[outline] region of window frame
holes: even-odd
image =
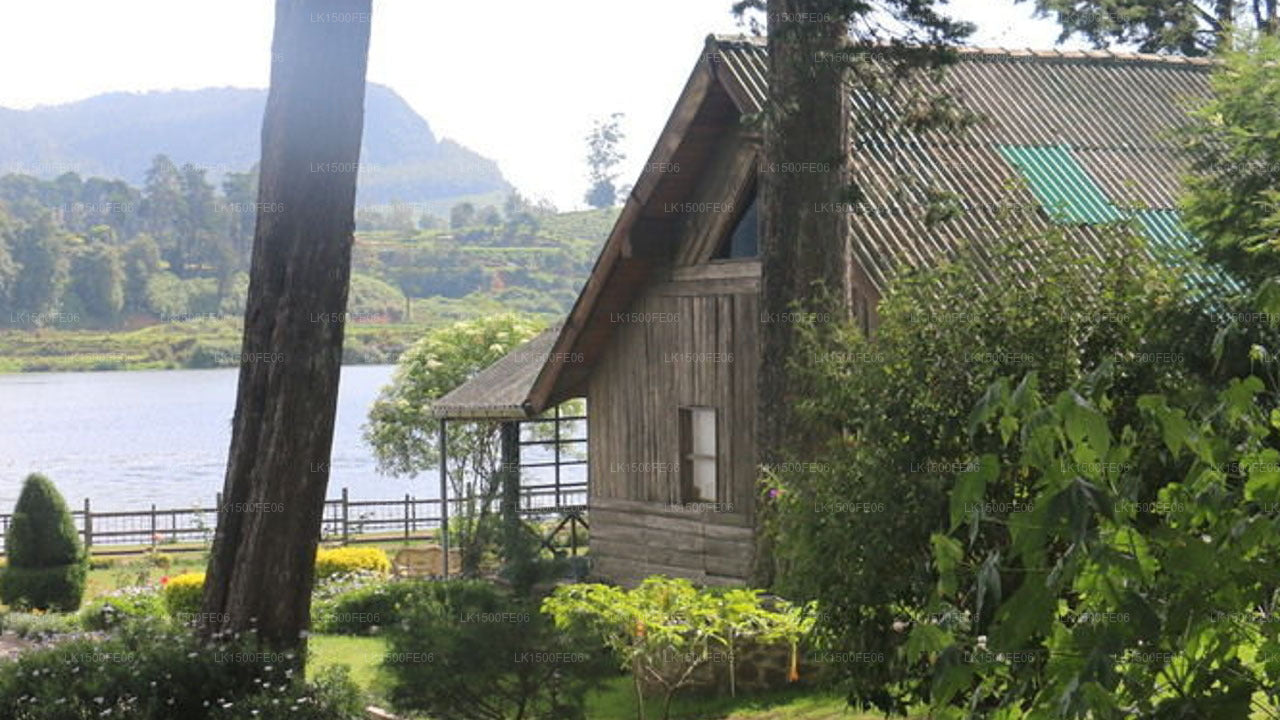
[[[679,479],[679,495],[681,503],[702,502],[717,503],[722,493],[720,474],[720,445],[719,441],[720,415],[718,408],[704,405],[690,405],[678,407]],[[696,414],[709,413],[711,420],[711,452],[697,452],[696,431]],[[712,469],[712,497],[704,497],[696,480],[696,468],[699,461],[710,461]]]

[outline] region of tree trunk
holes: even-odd
[[[840,0],[770,0],[768,7],[768,81],[770,98],[765,120],[763,159],[759,177],[761,218],[761,334],[758,384],[757,443],[761,465],[778,463],[781,451],[805,446],[792,413],[797,394],[790,365],[796,350],[793,311],[831,313],[828,321],[841,320],[851,302],[847,214],[831,211],[831,204],[843,201],[848,181],[848,92],[837,56],[847,45],[847,24]],[[762,496],[757,504],[756,543],[751,582],[758,586],[770,586],[775,575],[770,535],[764,531],[772,512],[770,499]],[[820,302],[818,288],[829,294],[830,304]]]
[[[270,87],[262,131],[261,176],[237,398],[227,472],[203,598],[205,633],[258,629],[262,641],[277,649],[305,649],[316,550],[328,480],[353,239],[356,178],[362,131],[371,0],[277,0]]]

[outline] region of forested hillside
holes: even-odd
[[[256,172],[232,173],[216,189],[200,169],[159,156],[153,159],[145,187],[67,173],[50,182],[16,174],[0,177],[0,325],[1,370],[29,370],[134,367],[213,366],[231,364],[238,349],[256,209]],[[560,214],[511,194],[500,207],[460,203],[452,208],[447,221],[405,203],[362,209],[358,214],[353,278],[348,309],[348,362],[388,362],[427,328],[449,320],[512,309],[554,318],[568,311],[614,218],[614,209]]]

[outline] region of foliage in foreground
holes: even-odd
[[[262,650],[250,637],[206,646],[188,632],[153,623],[127,624],[105,638],[78,638],[65,640],[55,646],[27,651],[11,662],[0,664],[0,716],[17,720],[82,720],[102,717],[125,718],[129,720],[239,720],[250,717],[272,720],[353,720],[361,716],[361,693],[338,671],[327,673],[311,684],[293,676],[293,659]]]
[[[385,629],[389,647],[383,665],[393,682],[389,698],[399,710],[420,711],[440,720],[506,720],[513,717],[549,720],[583,719],[586,693],[615,672],[607,651],[588,636],[558,631],[534,601],[510,595],[486,582],[464,580],[420,584],[420,590],[400,605],[401,620]]]
[[[983,492],[956,500],[952,489],[968,477],[989,472],[999,443],[987,437],[973,443],[965,427],[970,411],[996,378],[1035,370],[1046,393],[1061,392],[1108,358],[1116,362],[1116,397],[1181,386],[1203,368],[1194,353],[1177,354],[1181,343],[1208,347],[1207,331],[1186,301],[1177,278],[1145,258],[1126,227],[1097,228],[1111,245],[1113,257],[1105,266],[1081,257],[1072,247],[1077,238],[1053,231],[1030,238],[1015,227],[1006,242],[985,254],[966,252],[947,265],[899,279],[880,307],[880,323],[873,338],[850,326],[804,325],[800,334],[811,362],[798,369],[809,389],[800,410],[814,437],[828,440],[807,455],[793,455],[771,475],[778,506],[777,532],[781,591],[789,597],[819,603],[815,640],[823,647],[868,660],[832,666],[855,702],[898,713],[932,692],[929,675],[918,659],[905,652],[906,627],[922,621],[937,579],[931,566],[933,533],[946,530],[956,517],[974,516],[995,524],[1027,502],[1026,489],[1015,483],[990,483]],[[985,535],[976,547],[999,549],[1002,539]]]
[[[758,591],[741,588],[726,589],[696,588],[687,580],[653,576],[632,590],[599,584],[578,584],[559,587],[543,604],[543,611],[554,617],[557,629],[596,637],[611,649],[624,670],[631,670],[639,716],[644,718],[644,687],[649,684],[662,689],[662,719],[669,718],[674,694],[694,681],[696,672],[721,656],[728,659],[727,669],[731,696],[734,692],[736,650],[743,642],[790,643],[794,659],[800,637],[808,630],[809,621],[798,609],[780,600],[767,605]]]
[[[1278,598],[1274,569],[1280,561],[1280,417],[1275,396],[1256,376],[1231,381],[1206,403],[1155,393],[1134,397],[1113,394],[1109,365],[1070,389],[1046,398],[1032,373],[1016,385],[999,380],[975,411],[972,430],[1013,451],[1009,456],[984,456],[983,471],[958,484],[951,502],[982,496],[988,483],[1016,484],[1026,494],[1026,510],[1001,519],[953,515],[951,531],[934,536],[934,562],[940,575],[930,612],[957,622],[919,624],[912,630],[908,654],[927,662],[934,673],[935,706],[955,705],[992,711],[1000,697],[1001,717],[1248,717],[1255,710],[1280,708],[1280,627],[1275,623]],[[941,717],[963,717],[955,708]]]
[[[73,611],[78,608],[83,596],[88,567],[79,536],[64,500],[50,480],[42,475],[34,474],[27,477],[6,533],[7,564],[0,576],[0,600],[14,607]]]

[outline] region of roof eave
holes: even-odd
[[[527,403],[528,410],[535,414],[546,410],[565,391],[558,385],[567,358],[571,356],[575,343],[592,315],[598,298],[619,259],[631,256],[630,232],[657,186],[662,174],[659,169],[667,164],[680,146],[699,108],[713,85],[723,81],[711,67],[711,55],[717,41],[714,36],[708,36],[705,50],[694,67],[656,144],[632,189],[616,222],[584,286],[566,319],[548,357],[533,384]]]

